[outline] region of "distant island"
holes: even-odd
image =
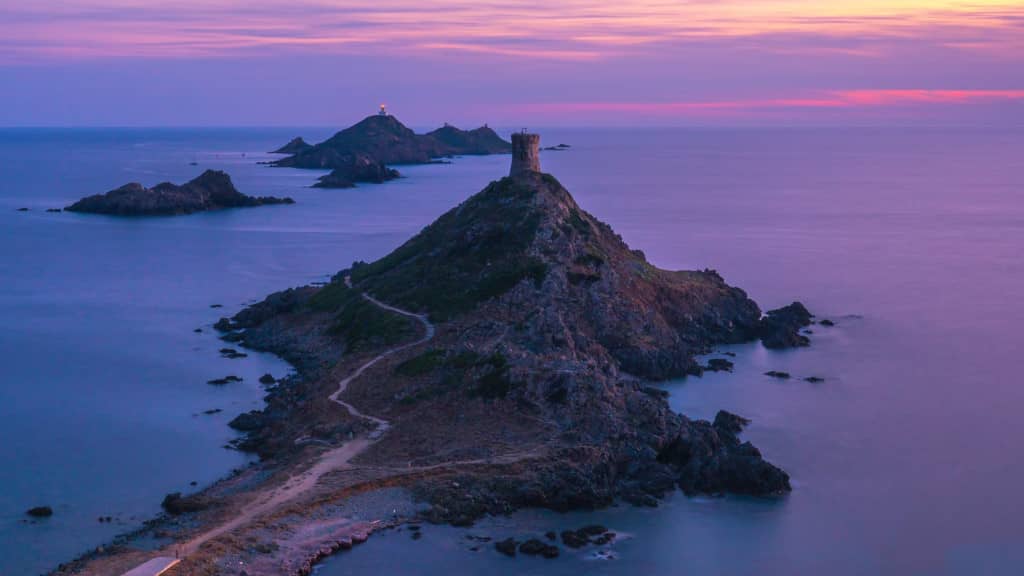
[[[171,561],[179,550],[183,574],[215,573],[225,564],[244,565],[246,574],[309,574],[317,560],[364,541],[371,532],[405,522],[425,521],[469,525],[486,514],[504,514],[522,507],[544,507],[561,511],[602,507],[620,501],[651,507],[676,488],[688,494],[783,495],[791,490],[789,476],[739,437],[748,420],[721,410],[712,421],[692,419],[671,411],[665,392],[649,383],[702,372],[698,357],[721,345],[761,339],[774,348],[808,344],[800,332],[812,319],[799,302],[764,315],[756,303],[713,271],[666,271],[651,264],[608,226],[583,210],[554,176],[540,172],[537,135],[514,134],[512,172],[446,213],[383,259],[342,269],[330,283],[285,290],[216,323],[224,339],[253,349],[271,351],[293,363],[300,377],[277,382],[269,391],[266,408],[239,415],[230,425],[246,434],[235,446],[261,455],[261,462],[193,495],[170,494],[163,504],[169,515],[139,531],[140,547],[127,537],[110,550],[67,565],[66,571],[126,569],[156,555]],[[493,542],[494,553],[557,556],[561,546],[574,548],[615,538],[602,527],[586,527],[543,540]],[[372,493],[375,504],[350,517],[346,503]],[[144,552],[157,534],[167,543],[163,552]],[[730,361],[715,357],[706,368],[729,369]]]
[[[222,171],[208,170],[196,178],[182,185],[165,182],[148,189],[140,183],[130,183],[109,192],[86,197],[64,209],[68,211],[125,216],[185,215],[197,212],[240,207],[248,207],[278,204],[294,204],[292,198],[254,197],[243,194],[235,188],[228,174]]]
[[[447,125],[426,134],[417,134],[394,117],[383,113],[370,116],[316,145],[309,145],[300,136],[274,152],[291,156],[269,163],[274,166],[314,169],[332,169],[331,173],[319,179],[313,187],[328,188],[350,188],[359,183],[379,183],[399,177],[399,172],[388,165],[417,164],[431,163],[438,159],[455,155],[481,155],[511,153],[511,143],[503,139],[493,130],[486,126],[467,131]]]

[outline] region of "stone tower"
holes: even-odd
[[[512,134],[511,140],[512,144],[512,160],[510,174],[513,177],[521,173],[530,172],[540,172],[539,151],[539,142],[540,138],[538,134],[522,132]]]

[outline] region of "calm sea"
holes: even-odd
[[[619,507],[591,514],[559,515],[533,511],[486,521],[470,531],[428,526],[421,541],[394,532],[331,560],[319,570],[322,576],[364,572],[438,575],[451,573],[610,574],[1018,574],[1024,572],[1024,461],[1017,446],[1024,435],[1024,390],[1018,372],[1024,320],[1024,131],[858,129],[754,130],[586,130],[540,129],[545,144],[571,143],[571,151],[543,154],[543,166],[567,186],[581,204],[663,268],[715,268],[768,309],[800,298],[815,313],[837,320],[835,328],[816,327],[811,349],[773,353],[753,344],[735,347],[736,372],[667,383],[673,405],[685,414],[710,418],[721,407],[754,419],[746,436],[793,476],[794,493],[781,501],[674,497],[656,510]],[[508,157],[462,158],[453,164],[404,168],[407,179],[349,190],[308,189],[320,172],[268,168],[255,163],[295,135],[321,140],[330,129],[0,130],[0,360],[0,575],[43,572],[155,514],[166,492],[193,490],[246,463],[246,457],[222,447],[233,435],[225,422],[261,403],[260,374],[288,374],[288,365],[268,355],[223,360],[209,324],[273,290],[324,279],[356,259],[375,259],[507,170]],[[125,219],[44,211],[131,182],[185,181],[206,168],[225,169],[245,194],[293,196],[299,204],[159,219]],[[504,558],[489,549],[471,552],[466,533],[522,536],[599,521],[629,537],[609,548],[614,560],[593,559],[593,550],[565,553],[556,561]],[[822,384],[767,379],[767,369],[826,378]],[[26,524],[24,510],[45,503],[56,511],[49,520]],[[220,388],[205,383],[230,373],[246,380]]]

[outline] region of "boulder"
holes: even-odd
[[[758,328],[758,335],[765,347],[773,349],[791,348],[809,345],[809,339],[805,336],[798,333],[800,329],[811,324],[812,314],[799,302],[795,302],[787,306],[767,312],[760,322]]]

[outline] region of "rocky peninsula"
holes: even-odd
[[[721,345],[762,338],[774,345],[804,345],[798,336],[806,310],[797,303],[764,316],[756,303],[713,271],[668,271],[656,267],[605,224],[582,209],[556,178],[539,170],[536,136],[516,134],[513,171],[445,214],[383,259],[342,269],[329,284],[287,289],[216,323],[225,339],[253,349],[271,351],[292,362],[300,375],[270,387],[265,408],[236,417],[231,426],[246,432],[236,447],[259,453],[262,461],[194,495],[171,494],[165,502],[168,515],[140,531],[139,540],[162,539],[164,552],[148,552],[129,537],[64,567],[58,573],[116,573],[159,555],[182,553],[181,573],[305,574],[325,555],[357,545],[371,532],[411,520],[468,525],[487,514],[504,514],[525,506],[563,510],[603,507],[618,501],[653,507],[667,493],[779,496],[791,491],[789,476],[740,436],[748,420],[721,410],[711,422],[673,413],[663,392],[650,382],[701,372],[697,357]],[[562,533],[564,546],[580,546],[606,532],[584,529]],[[527,541],[518,547],[523,554],[559,555],[555,543]],[[500,553],[516,552],[515,541],[498,543]]]
[[[220,209],[294,203],[291,198],[255,197],[244,195],[235,188],[228,174],[221,171],[207,170],[196,178],[182,185],[165,182],[148,189],[140,183],[130,183],[109,192],[86,197],[64,209],[68,211],[125,216],[150,216],[181,215]]]
[[[431,163],[440,158],[456,155],[479,155],[509,153],[512,145],[487,126],[468,131],[447,125],[426,134],[417,134],[399,121],[396,117],[386,114],[377,114],[366,118],[356,124],[337,133],[327,140],[315,145],[310,145],[300,138],[295,139],[276,151],[291,156],[269,163],[274,166],[333,170],[330,174],[321,178],[314,186],[324,188],[348,188],[360,183],[378,183],[399,177],[398,171],[387,166],[391,165]]]

